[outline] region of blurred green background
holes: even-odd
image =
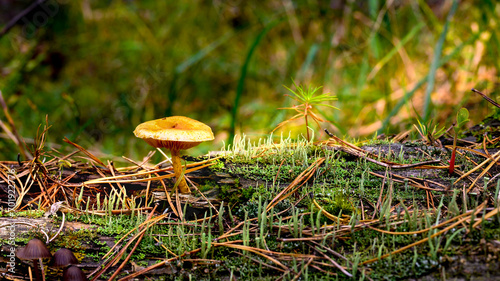
[[[51,127],[47,136],[48,145],[64,151],[74,149],[61,140],[66,137],[103,158],[118,159],[123,155],[135,159],[145,156],[151,148],[131,133],[140,122],[172,115],[183,115],[199,120],[211,126],[216,136],[216,140],[188,152],[194,155],[221,148],[235,134],[245,134],[253,139],[267,136],[277,124],[293,115],[291,111],[277,109],[297,104],[285,95],[287,91],[282,85],[292,87],[292,80],[305,86],[323,86],[322,91],[336,95],[339,100],[331,104],[341,109],[319,108],[317,112],[333,123],[322,126],[339,135],[353,138],[374,136],[376,132],[395,133],[411,128],[418,117],[449,127],[459,107],[467,107],[471,113],[472,125],[494,111],[491,106],[470,90],[473,86],[493,97],[498,88],[500,4],[495,1],[400,0],[388,1],[335,0],[203,1],[136,1],[48,0],[20,18],[16,25],[0,37],[0,88],[17,131],[30,144],[47,115]],[[3,126],[0,132],[0,160],[16,160],[19,149],[5,131],[13,129],[2,110],[0,116]],[[0,28],[4,28],[34,1],[0,1]],[[304,132],[304,123],[296,122],[274,133],[296,136]],[[313,124],[317,140],[327,137]]]

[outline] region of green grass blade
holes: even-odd
[[[302,91],[300,87],[299,89],[300,86],[295,85],[295,81],[294,84],[297,90],[297,92],[294,91],[290,88],[284,85],[283,86],[293,94],[296,98],[293,97],[289,95],[285,95],[285,96],[289,96],[293,99],[294,99],[300,103],[305,103],[306,101],[306,97],[304,96]]]
[[[378,36],[378,30],[379,29],[374,26],[372,32],[369,42],[371,52],[375,59],[379,59],[381,51],[380,40]],[[381,8],[381,4],[379,0],[369,0],[368,5],[370,17],[373,21],[374,23],[377,22],[379,14],[381,11],[380,6]]]
[[[250,60],[253,54],[260,42],[267,32],[283,20],[277,20],[279,21],[274,21],[266,25],[257,36],[253,42],[248,52],[244,62],[241,68],[240,75],[238,82],[235,99],[234,100],[231,115],[231,121],[230,132],[228,140],[228,144],[232,144],[233,140],[234,140],[239,102],[244,89],[244,85]]]
[[[308,52],[305,60],[297,76],[300,82],[306,74],[307,70],[311,67],[312,63],[314,60],[318,52],[319,48],[318,44],[313,44],[310,48]]]
[[[431,101],[431,97],[430,96],[434,88],[436,72],[440,64],[439,63],[441,56],[442,51],[447,32],[448,32],[449,24],[453,16],[457,9],[458,5],[458,0],[454,0],[450,11],[448,15],[444,26],[435,48],[434,56],[428,76],[428,81],[426,90],[425,95],[424,106],[422,115],[426,124],[430,116],[430,109],[429,109]]]

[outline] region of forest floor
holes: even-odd
[[[4,280],[29,280],[28,269],[33,263],[15,258],[15,270],[9,271],[10,226],[15,225],[15,247],[19,248],[35,237],[47,242],[52,253],[63,247],[72,250],[80,261],[80,267],[91,280],[174,280],[178,279],[217,280],[360,280],[490,280],[500,278],[500,228],[498,163],[500,151],[482,144],[458,142],[454,170],[450,172],[451,146],[436,142],[432,145],[423,141],[383,140],[352,144],[332,136],[329,140],[316,143],[286,139],[276,142],[270,139],[256,145],[243,139],[230,149],[199,158],[186,157],[186,173],[192,188],[192,194],[181,194],[175,191],[171,165],[164,163],[153,165],[148,162],[151,156],[140,163],[128,159],[129,165],[117,169],[112,162],[104,163],[82,147],[67,155],[43,148],[43,140],[39,142],[33,160],[20,162],[2,161],[0,171],[0,198],[3,209],[0,214],[2,250],[0,267]],[[61,270],[46,266],[47,281],[61,277]],[[15,210],[11,210],[10,190],[16,188]]]

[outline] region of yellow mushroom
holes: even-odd
[[[180,156],[180,150],[184,150],[196,146],[205,141],[210,141],[214,139],[213,133],[210,127],[201,122],[187,117],[179,116],[172,116],[146,122],[138,125],[134,131],[135,136],[144,140],[152,146],[158,148],[163,147],[171,150],[173,168],[176,177],[179,182],[179,190],[183,193],[190,193],[190,190],[186,182],[185,178],[181,178],[182,170],[182,166]]]

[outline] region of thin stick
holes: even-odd
[[[0,33],[0,38],[4,36],[11,29],[24,17],[31,12],[37,7],[47,1],[48,0],[38,0],[34,2],[29,6],[18,14],[7,23]]]
[[[383,180],[380,192],[379,197],[376,204],[372,218],[372,220],[374,219],[378,211],[379,212],[380,212],[379,207],[381,203],[382,199],[383,191],[385,186],[385,182],[387,178],[387,174],[388,172],[386,169],[385,177],[384,175]]]
[[[418,245],[423,243],[429,240],[430,239],[442,234],[450,230],[456,226],[466,221],[471,219],[471,215],[472,213],[477,214],[481,212],[488,202],[486,201],[479,206],[478,206],[476,211],[470,211],[466,213],[470,215],[461,219],[455,223],[454,223],[442,230],[428,237],[403,247],[390,253],[382,255],[382,256],[365,261],[361,263],[362,265],[372,263],[381,259],[391,256]]]
[[[192,188],[196,190],[206,202],[210,205],[213,210],[215,210],[217,216],[218,214],[219,216],[219,212],[218,210],[210,201],[197,187],[191,180],[186,177],[186,181],[190,184]]]
[[[500,105],[487,96],[481,92],[473,88],[472,87],[471,91],[476,93],[480,95],[486,100],[495,106],[499,108],[500,108]]]
[[[114,280],[114,279],[120,272],[126,264],[133,254],[142,240],[147,229],[149,229],[150,225],[146,225],[142,231],[141,229],[141,233],[134,246],[130,251],[129,253],[120,266],[116,269],[114,273],[109,279],[110,280]],[[156,205],[152,212],[149,215],[148,220],[151,219],[152,215],[153,215],[157,205]]]
[[[487,159],[478,165],[474,168],[464,174],[456,180],[453,184],[454,185],[464,178],[471,174],[482,167],[483,166],[488,163],[491,159],[489,158]],[[500,156],[500,151],[498,151],[498,152],[493,155],[492,156],[493,161],[497,156]]]
[[[283,272],[286,272],[282,269],[263,262],[258,260],[251,257],[246,257],[253,261],[267,267],[271,268],[271,269]],[[234,252],[237,254],[241,256],[243,256],[244,255],[238,252]],[[185,258],[184,261],[186,260]]]
[[[310,265],[313,260],[311,257],[308,261],[301,269],[298,273],[292,280],[293,281],[297,280],[301,276],[303,271]]]
[[[65,137],[63,140],[63,141],[76,147],[77,148],[83,153],[89,157],[94,161],[100,165],[104,167],[105,167],[105,164],[95,156],[88,151],[84,148],[77,144],[71,141],[67,138]]]
[[[165,259],[165,260],[161,262],[150,266],[146,268],[131,274],[118,280],[119,281],[123,281],[128,280],[146,273],[147,272],[162,266],[165,266],[171,264],[169,263],[185,256],[187,256],[201,251],[201,247],[197,249],[183,253],[181,256],[168,259]]]
[[[327,255],[322,252],[318,247],[315,247],[315,250],[325,258],[329,261],[337,268],[348,277],[352,277],[352,274],[348,272],[345,268],[340,265]]]

